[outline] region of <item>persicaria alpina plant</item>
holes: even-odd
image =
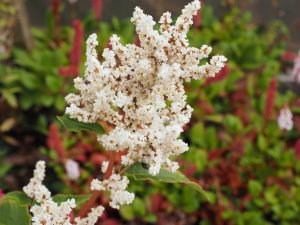
[[[103,119],[114,127],[108,134],[99,136],[99,141],[107,150],[116,151],[127,149],[128,153],[121,159],[124,166],[131,165],[136,162],[148,164],[150,174],[155,175],[159,173],[161,166],[175,172],[178,167],[178,163],[170,161],[170,157],[178,155],[188,150],[188,145],[178,138],[184,125],[190,120],[192,109],[187,103],[183,83],[204,77],[212,77],[223,67],[226,60],[225,56],[213,56],[209,62],[199,67],[199,61],[209,56],[211,48],[205,45],[199,49],[190,47],[186,36],[189,28],[192,24],[193,18],[200,6],[200,1],[196,1],[186,6],[173,26],[170,13],[164,13],[160,20],[160,32],[152,28],[155,24],[151,16],[145,15],[140,8],[136,8],[131,21],[136,25],[136,31],[139,37],[141,47],[132,44],[122,45],[115,34],[110,39],[111,50],[106,48],[103,53],[104,62],[100,63],[97,58],[97,53],[95,49],[98,43],[95,34],[91,35],[87,41],[87,57],[85,78],[75,78],[75,86],[81,94],[71,94],[66,97],[68,105],[66,112],[70,117],[86,123],[96,122]]]
[[[187,33],[193,22],[193,18],[200,8],[200,0],[195,0],[184,8],[180,17],[173,23],[169,12],[164,13],[159,21],[160,25],[159,31],[152,28],[156,25],[151,16],[145,15],[141,9],[137,7],[131,20],[135,26],[140,42],[140,47],[133,44],[121,45],[119,36],[113,35],[110,40],[111,49],[106,48],[102,55],[104,59],[101,63],[97,57],[97,37],[94,33],[87,39],[86,64],[86,69],[84,78],[77,77],[74,81],[79,94],[69,94],[66,98],[67,104],[66,113],[69,117],[67,127],[84,125],[86,130],[89,125],[93,131],[97,130],[100,121],[106,122],[111,128],[107,134],[97,136],[99,143],[107,150],[111,152],[110,161],[102,164],[102,171],[105,175],[103,180],[94,179],[91,184],[92,196],[79,211],[74,224],[95,224],[103,210],[103,206],[93,208],[101,190],[108,191],[110,195],[110,206],[117,209],[122,205],[132,203],[135,195],[125,190],[130,182],[126,175],[129,171],[137,177],[141,175],[151,177],[160,176],[161,173],[170,174],[175,173],[171,177],[176,182],[186,183],[195,188],[196,184],[189,181],[181,174],[176,172],[179,166],[177,162],[172,161],[173,158],[188,150],[188,145],[179,139],[184,125],[188,123],[191,117],[192,109],[186,102],[184,82],[189,82],[193,79],[200,79],[204,77],[212,77],[222,69],[227,59],[223,56],[214,56],[205,64],[199,66],[200,60],[208,58],[212,50],[210,46],[203,45],[200,49],[188,46]],[[71,199],[63,202],[59,205],[52,200],[50,192],[42,183],[44,176],[44,162],[39,162],[29,185],[24,188],[25,193],[38,203],[30,209],[34,216],[31,221],[36,225],[65,224],[71,224],[69,214],[75,206],[75,201]],[[122,163],[124,167],[119,170],[114,167],[114,160],[115,152],[126,150],[126,154],[122,156]],[[135,165],[144,165],[139,168]],[[138,173],[134,174],[138,169]]]
[[[52,199],[50,191],[42,184],[45,176],[45,161],[40,161],[36,163],[36,167],[34,171],[34,175],[31,179],[28,185],[23,188],[23,190],[27,195],[29,197],[33,199],[37,204],[31,207],[30,211],[33,215],[32,220],[32,225],[72,225],[69,215],[76,206],[75,199],[70,199],[64,202],[59,205]],[[75,224],[80,225],[86,225],[95,224],[102,213],[104,209],[102,206],[98,206],[91,211],[86,218],[82,219],[78,217],[75,218]]]

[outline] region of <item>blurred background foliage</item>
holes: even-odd
[[[278,74],[288,71],[294,61],[285,56],[289,33],[287,27],[279,21],[273,21],[268,27],[261,27],[254,24],[250,12],[242,11],[233,4],[228,3],[226,13],[221,18],[217,18],[211,6],[204,4],[199,20],[188,34],[191,46],[199,47],[203,44],[213,45],[214,54],[224,54],[229,60],[225,68],[214,78],[209,78],[186,85],[189,104],[194,108],[192,120],[186,127],[182,137],[190,146],[190,150],[180,159],[181,169],[186,175],[214,196],[212,203],[205,201],[200,194],[181,185],[164,184],[145,182],[131,182],[130,190],[136,193],[137,197],[132,205],[122,207],[120,212],[110,209],[106,211],[99,224],[113,225],[117,224],[224,225],[295,225],[300,223],[300,138],[300,98],[291,90],[295,84],[286,89],[286,84],[278,81]],[[58,122],[55,116],[64,114],[64,95],[74,91],[73,80],[79,70],[81,77],[84,73],[85,51],[83,41],[91,32],[97,32],[99,40],[99,58],[104,47],[108,47],[108,37],[114,33],[119,35],[123,43],[134,43],[139,44],[133,27],[128,19],[119,20],[115,16],[111,22],[104,22],[91,12],[82,20],[69,25],[58,24],[58,17],[62,10],[67,10],[68,5],[62,5],[55,12],[55,5],[50,5],[47,15],[47,26],[42,29],[33,27],[32,32],[35,47],[29,51],[19,44],[9,45],[7,55],[2,55],[0,67],[0,188],[5,192],[19,190],[28,180],[32,173],[33,166],[38,159],[45,158],[50,166],[46,182],[53,193],[89,194],[89,181],[99,175],[101,163],[109,157],[96,140],[96,136],[84,132],[78,133],[67,132]],[[290,131],[280,131],[277,122],[278,111],[286,105],[290,107],[294,116],[294,128]],[[64,159],[73,159],[80,163],[81,177],[72,181],[65,172]],[[102,204],[107,205],[109,200],[103,195]],[[80,63],[74,64],[74,58],[78,57]],[[10,8],[1,4],[0,10]],[[271,99],[270,94],[273,90],[275,96]],[[121,151],[116,163],[120,163]]]

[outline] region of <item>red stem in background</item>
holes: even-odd
[[[300,139],[298,139],[295,144],[294,147],[294,153],[297,160],[299,160],[300,158]]]
[[[277,86],[277,81],[274,77],[270,82],[268,87],[266,99],[264,113],[265,120],[269,120],[271,117],[272,110],[274,106],[276,94]]]
[[[217,209],[216,216],[215,221],[216,219],[216,225],[223,225],[222,215],[223,211],[222,199],[222,195],[220,182],[218,178],[218,173],[216,169],[210,168],[209,170],[212,177],[215,188],[216,195],[217,199],[216,205]]]
[[[94,191],[90,199],[83,205],[78,214],[78,216],[82,218],[86,216],[88,212],[89,212],[96,202],[99,197],[100,197],[102,192],[100,191]],[[109,163],[108,167],[104,176],[104,179],[109,179],[112,174],[114,166],[115,158],[115,151],[110,151],[110,154]]]
[[[198,28],[201,27],[202,23],[201,15],[202,7],[202,1],[200,1],[201,3],[201,7],[198,11],[196,15],[195,17],[194,15],[194,26]]]
[[[60,0],[52,0],[52,11],[54,18],[54,37],[55,41],[59,46],[60,42],[60,23],[61,19],[60,12],[60,7],[61,3]]]
[[[63,77],[67,78],[68,77],[76,77],[79,73],[78,67],[73,65],[68,65],[70,66],[64,67],[59,68],[58,72],[60,76],[61,75]]]
[[[95,21],[96,20],[98,20],[102,18],[103,10],[103,0],[92,0],[92,7],[94,14]]]
[[[51,124],[49,127],[49,134],[47,140],[47,144],[48,148],[55,150],[58,156],[59,160],[60,160],[63,162],[65,158],[65,150],[63,146],[63,142],[59,134],[59,132],[57,127],[55,124]]]
[[[134,42],[135,45],[139,47],[141,47],[141,45],[140,40],[137,36]]]
[[[227,64],[213,77],[209,77],[205,80],[205,84],[208,84],[220,81],[226,78],[230,72],[230,69],[228,65]]]
[[[220,185],[219,180],[217,176],[215,176],[214,181],[215,186],[216,190],[217,198],[217,206],[218,210],[217,212],[216,221],[217,225],[223,225],[222,212],[223,214],[222,198],[221,188]]]
[[[84,34],[83,29],[81,22],[81,21],[76,19],[76,20],[73,21],[74,36],[72,50],[71,49],[70,60],[72,65],[77,66],[80,64],[81,54],[82,46],[83,42],[83,38]]]
[[[64,77],[71,77],[78,76],[79,74],[79,68],[81,56],[83,41],[84,35],[83,28],[81,22],[81,21],[76,19],[76,20],[73,21],[73,25],[74,35],[73,44],[70,55],[70,65],[66,67],[59,68],[59,74]]]

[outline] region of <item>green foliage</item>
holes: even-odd
[[[30,225],[31,217],[29,213],[28,207],[26,205],[22,205],[14,201],[1,201],[0,204],[0,224],[5,225]]]
[[[78,207],[79,207],[85,203],[91,196],[92,195],[75,195],[67,194],[69,195],[61,194],[57,194],[52,197],[54,202],[59,203],[66,201],[69,199],[75,199],[76,205]]]
[[[132,184],[133,190],[141,196],[145,201],[155,193],[162,193],[164,203],[168,202],[172,205],[166,209],[160,209],[167,214],[181,208],[187,215],[193,215],[198,210],[209,217],[198,217],[199,224],[217,224],[215,218],[224,223],[241,224],[260,224],[264,225],[277,224],[296,224],[300,222],[296,216],[299,212],[298,202],[299,186],[299,177],[295,172],[299,167],[291,148],[299,136],[298,131],[282,133],[278,127],[274,111],[271,121],[264,121],[263,114],[265,100],[264,96],[271,78],[278,74],[280,69],[280,56],[284,50],[282,43],[278,41],[280,36],[286,34],[286,28],[278,22],[271,24],[268,29],[263,29],[252,24],[250,13],[241,13],[235,8],[221,20],[215,19],[211,7],[204,7],[202,14],[202,29],[192,29],[188,35],[192,45],[198,47],[202,44],[212,44],[215,52],[224,54],[229,60],[230,72],[225,79],[207,85],[202,81],[194,81],[188,87],[188,101],[195,110],[193,116],[194,120],[190,125],[190,129],[183,138],[189,143],[190,149],[184,156],[183,169],[187,176],[203,183],[206,191],[216,193],[216,200],[207,205],[197,192],[183,185],[175,184],[154,183],[150,186],[137,187]],[[121,216],[127,220],[132,220],[143,215],[151,215],[146,202],[146,214],[143,206],[137,207],[141,210],[136,211],[131,205],[121,208]],[[274,110],[278,111],[284,104],[289,104],[296,100],[296,96],[290,93],[277,93]],[[140,167],[135,172],[139,178],[148,180],[163,179],[150,177],[143,165],[134,165]],[[195,171],[191,173],[190,166],[195,166]],[[292,111],[298,114],[296,106]]]
[[[12,107],[19,107],[23,110],[28,110],[32,108],[54,108],[59,111],[63,110],[64,106],[63,99],[61,95],[64,94],[63,90],[64,78],[58,75],[58,69],[66,60],[66,52],[61,47],[55,50],[48,49],[43,46],[48,43],[41,43],[42,45],[36,48],[30,53],[20,49],[14,49],[13,55],[16,65],[15,67],[1,65],[1,82],[6,87],[0,91],[5,93],[5,98]]]
[[[250,13],[241,12],[235,7],[221,19],[216,18],[211,7],[205,6],[202,12],[202,28],[193,28],[188,34],[191,46],[199,47],[203,44],[212,44],[215,53],[225,55],[229,60],[228,65],[229,71],[226,78],[207,84],[205,80],[194,81],[187,86],[188,103],[194,108],[193,118],[182,138],[189,144],[190,150],[184,154],[181,163],[182,173],[173,173],[163,170],[155,177],[149,175],[148,170],[142,164],[136,164],[126,171],[127,175],[141,182],[131,182],[129,189],[137,194],[133,204],[121,207],[120,214],[123,219],[129,221],[133,220],[163,225],[162,217],[173,218],[175,213],[184,214],[188,224],[210,225],[217,224],[231,224],[244,225],[299,224],[300,202],[300,163],[295,157],[293,148],[299,136],[299,123],[291,132],[282,132],[278,127],[276,119],[278,110],[285,104],[291,105],[294,116],[299,118],[300,111],[297,105],[297,96],[290,92],[284,93],[278,92],[271,118],[268,122],[263,117],[267,90],[270,80],[280,72],[280,57],[285,47],[280,38],[287,33],[285,26],[276,21],[266,28],[252,25]],[[53,121],[57,113],[61,113],[65,106],[63,97],[72,90],[72,83],[58,75],[58,68],[69,64],[68,54],[70,49],[71,29],[67,27],[62,27],[62,43],[58,49],[52,41],[53,25],[50,20],[46,34],[36,29],[32,30],[36,40],[36,49],[29,53],[19,48],[14,48],[11,62],[6,65],[0,65],[0,93],[11,108],[20,110],[22,115],[14,121],[21,121],[21,127],[31,119],[25,115],[29,112],[38,112],[39,118],[34,118],[38,132],[45,134],[49,121]],[[128,20],[119,20],[114,18],[111,24],[103,22],[95,23],[92,17],[87,17],[84,21],[85,34],[99,31],[100,52],[102,48],[107,47],[109,35],[116,33],[120,36],[123,43],[133,42],[135,38],[134,29]],[[0,205],[5,211],[5,215],[9,215],[9,210],[19,206],[20,215],[28,215],[24,207],[32,201],[21,193],[10,193],[0,200]],[[68,147],[76,145],[68,152],[71,156],[80,150],[85,157],[95,154],[103,154],[93,149],[85,152],[75,144],[81,141],[86,144],[92,137],[83,133],[64,135],[64,145]],[[105,131],[100,124],[85,124],[63,116],[58,118],[63,125],[71,131],[88,130],[100,135]],[[43,153],[49,156],[55,171],[63,181],[64,168],[59,162],[56,153],[42,148]],[[88,158],[80,163],[85,169],[81,177],[87,181],[94,167]],[[1,138],[14,129],[15,125],[11,120],[0,124]],[[5,175],[10,169],[9,165],[0,163],[0,177]],[[82,193],[87,191],[86,182],[79,182],[75,184]],[[57,195],[53,198],[59,202],[75,196],[69,195]],[[73,195],[75,191],[62,183],[55,190],[69,190]],[[75,197],[78,204],[85,202],[89,196]],[[214,201],[208,202],[209,196]],[[1,150],[4,155],[7,151]],[[0,220],[0,224],[6,223]]]
[[[20,192],[11,192],[4,196],[4,197],[0,198],[0,224],[9,225],[29,225],[31,220],[31,216],[29,213],[29,208],[28,206],[32,203],[31,199],[27,197],[24,193]]]
[[[32,200],[23,192],[10,192],[0,199],[0,224],[9,225],[31,225],[31,216],[29,212],[29,207],[34,204]],[[59,204],[64,201],[73,198],[75,199],[77,207],[79,207],[87,201],[90,197],[90,195],[67,195],[59,194],[54,196],[53,195],[53,200]]]
[[[204,195],[207,200],[211,200],[211,196],[210,196],[203,190],[201,186],[191,181],[185,176],[182,173],[178,172],[173,173],[164,169],[161,169],[159,173],[155,176],[149,174],[148,169],[146,168],[141,164],[134,164],[126,171],[126,175],[133,177],[136,180],[149,180],[158,182],[171,183],[179,183],[184,184],[193,189]]]
[[[57,117],[60,122],[68,129],[71,131],[78,132],[82,130],[85,130],[97,133],[98,134],[104,134],[105,132],[104,128],[98,123],[86,123],[80,122],[75,119],[70,118],[66,115],[62,116],[59,116]]]
[[[6,194],[4,197],[0,198],[0,202],[11,201],[17,202],[18,203],[22,205],[29,205],[33,202],[32,201],[25,193],[18,191],[14,191],[16,192],[11,192]]]

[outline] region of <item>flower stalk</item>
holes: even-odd
[[[82,218],[86,216],[91,209],[92,209],[99,198],[101,196],[102,192],[103,191],[94,191],[91,197],[82,207],[78,213],[78,216]],[[109,163],[108,167],[104,176],[104,179],[109,179],[112,174],[114,166],[115,158],[115,151],[110,151],[110,154]]]

